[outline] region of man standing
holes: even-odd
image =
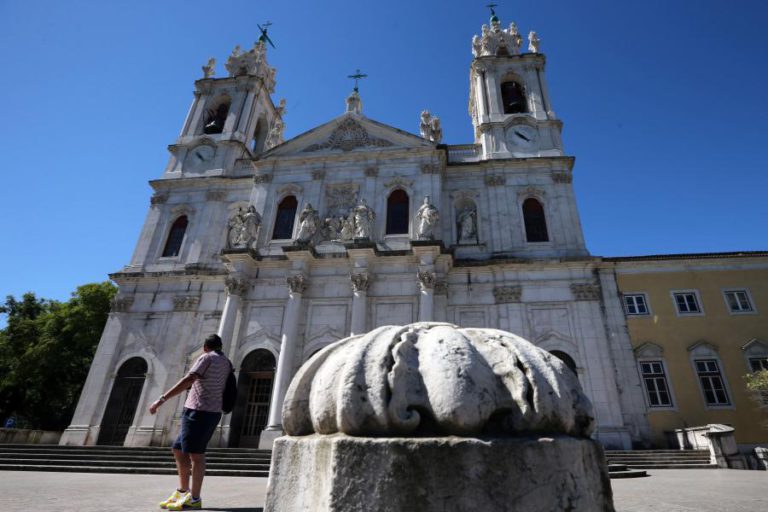
[[[149,412],[154,415],[158,408],[170,398],[189,389],[182,413],[180,434],[172,446],[179,478],[179,487],[159,506],[171,510],[198,509],[202,507],[201,489],[205,471],[205,454],[206,448],[221,418],[223,393],[232,365],[223,353],[221,338],[214,333],[206,338],[203,348],[204,353],[198,358],[187,375],[166,392],[149,407]]]

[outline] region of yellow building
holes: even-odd
[[[719,423],[734,426],[736,440],[742,450],[768,442],[768,430],[764,425],[768,414],[757,405],[746,391],[743,376],[748,372],[768,368],[768,252],[746,252],[740,253],[690,254],[612,258],[605,258],[606,264],[614,266],[631,340],[644,390],[653,444],[659,447],[673,445],[673,429]]]

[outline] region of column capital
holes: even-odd
[[[240,296],[244,295],[247,291],[249,282],[241,276],[234,274],[229,274],[225,279],[225,289],[229,295],[236,295]]]
[[[369,288],[371,280],[370,278],[370,274],[366,273],[352,273],[350,277],[352,288],[354,293],[361,292],[367,292]]]
[[[291,275],[286,277],[286,281],[288,286],[291,293],[296,294],[303,294],[308,286],[309,285],[307,277],[302,273]]]

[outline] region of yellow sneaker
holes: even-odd
[[[172,504],[167,505],[167,510],[174,511],[179,511],[193,509],[202,509],[202,499],[193,500],[191,493],[188,492],[182,496]]]
[[[185,493],[182,493],[177,490],[173,490],[175,491],[165,500],[159,503],[159,507],[163,509],[167,509],[169,505],[174,503],[185,495]]]

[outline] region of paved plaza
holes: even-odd
[[[176,482],[174,476],[28,472],[9,472],[0,472],[0,512],[27,512],[31,510],[87,512],[103,511],[142,512],[157,510],[156,503],[172,491]],[[690,511],[713,512],[739,512],[768,510],[768,472],[727,470],[659,470],[650,472],[651,478],[612,480],[617,512],[686,512]],[[207,477],[203,494],[205,510],[235,512],[262,512],[267,478],[223,477]]]

